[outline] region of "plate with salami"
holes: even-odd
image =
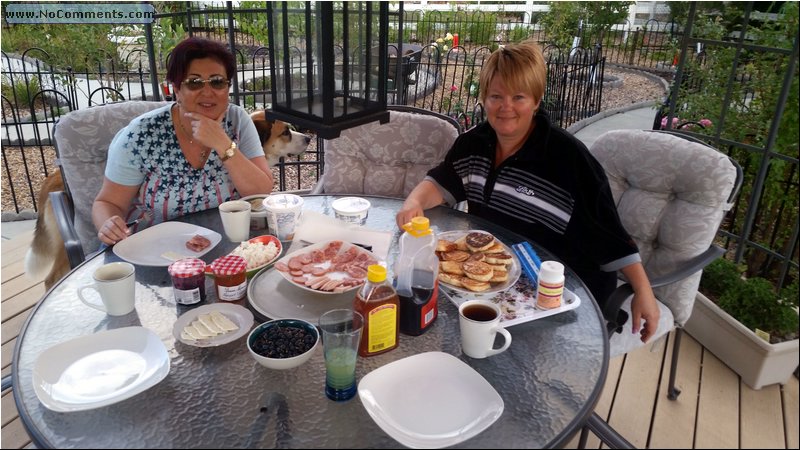
[[[172,221],[157,224],[134,234],[114,245],[113,252],[124,260],[137,265],[146,266],[168,266],[177,259],[189,257],[199,257],[207,253],[221,241],[221,235],[215,231],[195,225],[181,222]]]
[[[290,283],[305,290],[322,294],[339,294],[351,291],[358,288],[365,282],[367,274],[367,267],[372,264],[377,264],[379,260],[373,253],[355,245],[343,241],[335,240],[311,245],[286,255],[275,263],[275,269]]]

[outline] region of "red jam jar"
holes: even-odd
[[[247,280],[246,279],[246,262],[243,257],[234,255],[228,255],[216,259],[211,264],[211,268],[214,274],[216,291],[219,300],[228,301],[237,301],[243,299],[246,295]]]
[[[176,261],[169,265],[168,270],[172,280],[175,299],[177,303],[185,305],[195,304],[205,300],[205,278],[204,273],[206,265],[205,262],[197,258],[185,258]]]

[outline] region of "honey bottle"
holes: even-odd
[[[399,343],[399,298],[393,287],[386,281],[387,271],[385,267],[378,265],[369,265],[367,281],[363,287],[359,289],[354,301],[354,310],[360,313],[364,318],[364,327],[362,331],[358,352],[360,356],[372,356],[384,353],[397,347]]]

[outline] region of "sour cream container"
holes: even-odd
[[[368,217],[369,209],[371,205],[369,201],[363,198],[357,197],[345,197],[335,200],[332,204],[336,218],[345,222],[361,225],[365,224]]]

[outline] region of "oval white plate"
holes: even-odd
[[[477,292],[465,288],[453,286],[440,280],[441,284],[447,288],[458,292],[475,295],[491,294],[505,291],[516,283],[521,273],[521,265],[515,253],[506,245],[498,239],[495,240],[503,246],[505,252],[512,257],[512,263],[508,270],[508,278],[505,282],[493,284],[488,290]],[[454,242],[461,237],[473,232],[489,233],[481,230],[467,230],[465,231],[451,231],[438,233],[437,238]]]
[[[249,310],[239,305],[226,303],[215,303],[194,308],[186,312],[178,318],[173,327],[173,336],[179,341],[185,344],[198,347],[213,347],[229,343],[249,333],[254,322],[254,316]],[[181,331],[188,325],[194,321],[202,314],[208,314],[214,311],[218,311],[224,315],[238,326],[238,330],[206,339],[200,340],[186,340],[181,337]]]
[[[122,259],[131,263],[144,266],[168,266],[174,261],[183,257],[199,257],[205,254],[215,247],[221,240],[221,235],[215,231],[199,226],[181,222],[163,222],[140,231],[119,242],[113,246],[113,252]],[[186,247],[186,242],[198,234],[208,238],[211,244],[200,252],[194,252]],[[166,254],[171,257],[162,256]]]
[[[327,295],[336,295],[353,291],[361,287],[364,283],[353,286],[341,292],[324,291],[308,287],[297,283],[292,280],[292,274],[275,269],[283,276],[283,278],[293,285],[310,292]],[[327,241],[308,246],[286,255],[275,263],[275,265],[283,263],[288,265],[288,261],[293,257],[305,254],[314,250],[324,250],[331,241]],[[373,258],[377,264],[380,260],[375,254],[365,249],[344,241],[342,246],[337,254],[347,251],[354,246],[358,252],[367,254]],[[332,272],[324,275],[336,280],[350,276],[344,272]],[[322,266],[322,264],[331,264],[329,262],[313,264],[316,266]],[[366,281],[366,268],[365,275],[362,280]]]
[[[504,403],[501,397],[485,378],[461,360],[449,354],[440,352],[427,352],[404,358],[382,366],[365,375],[358,384],[358,393],[364,407],[381,429],[403,445],[413,448],[441,448],[457,444],[478,434],[490,426],[503,414]],[[398,386],[425,386],[425,389],[398,389]]]
[[[73,339],[56,345],[46,350],[37,358],[33,370],[33,385],[35,393],[44,406],[53,411],[64,412],[87,410],[109,405],[124,400],[144,391],[163,380],[169,372],[170,362],[166,348],[155,333],[143,327],[127,327],[100,332]]]

